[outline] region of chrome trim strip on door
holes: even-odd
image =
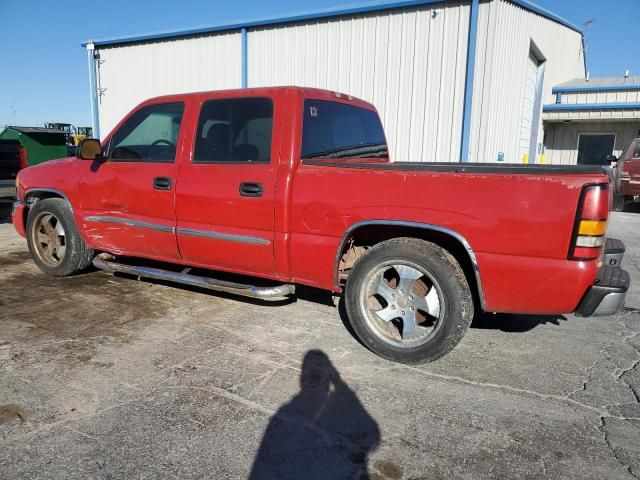
[[[272,242],[266,239],[257,237],[234,234],[220,233],[211,231],[186,228],[178,228],[177,233],[189,236],[193,236],[209,238],[257,245],[268,245]]]
[[[175,233],[175,227],[158,224],[111,216],[85,216],[83,220],[90,222],[112,223],[121,224],[134,227],[147,229],[170,233]]]

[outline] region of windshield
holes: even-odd
[[[376,112],[342,103],[322,100],[307,100],[304,104],[304,116],[302,146],[302,159],[319,158],[388,158],[388,150],[381,122]]]

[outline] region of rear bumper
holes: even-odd
[[[630,285],[630,275],[619,267],[614,267],[606,265],[599,270],[597,278],[594,284],[590,287],[580,303],[575,313],[579,316],[587,317],[590,316],[606,316],[615,314],[624,306],[626,295]]]

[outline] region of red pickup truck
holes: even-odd
[[[78,273],[92,264],[98,268],[267,299],[279,299],[294,294],[297,283],[343,294],[347,313],[356,334],[367,347],[385,358],[409,364],[433,360],[449,352],[463,337],[476,311],[551,314],[574,312],[584,316],[613,314],[623,305],[630,278],[626,272],[605,262],[604,248],[610,197],[608,172],[600,167],[579,167],[391,162],[380,118],[372,105],[345,94],[307,88],[283,87],[172,95],[146,101],[134,109],[101,144],[96,140],[83,140],[77,157],[57,160],[23,170],[19,173],[13,220],[17,232],[26,237],[33,260],[45,272],[58,277]],[[228,272],[222,280],[213,271]]]

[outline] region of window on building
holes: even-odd
[[[606,158],[613,153],[616,138],[615,134],[580,134],[578,144],[578,159],[577,163],[581,165],[609,165],[610,163]]]
[[[133,114],[118,130],[113,136],[110,143],[108,155],[110,159],[117,161],[156,162],[174,162],[184,108],[184,103],[153,104],[142,108]]]
[[[271,152],[273,117],[273,102],[266,98],[239,98],[207,101],[203,104],[198,124],[193,162],[198,163],[217,163],[270,162]]]
[[[304,104],[304,115],[302,149],[302,158],[373,158],[388,158],[388,150],[382,125],[376,112],[370,110],[336,102],[317,100],[307,100]]]

